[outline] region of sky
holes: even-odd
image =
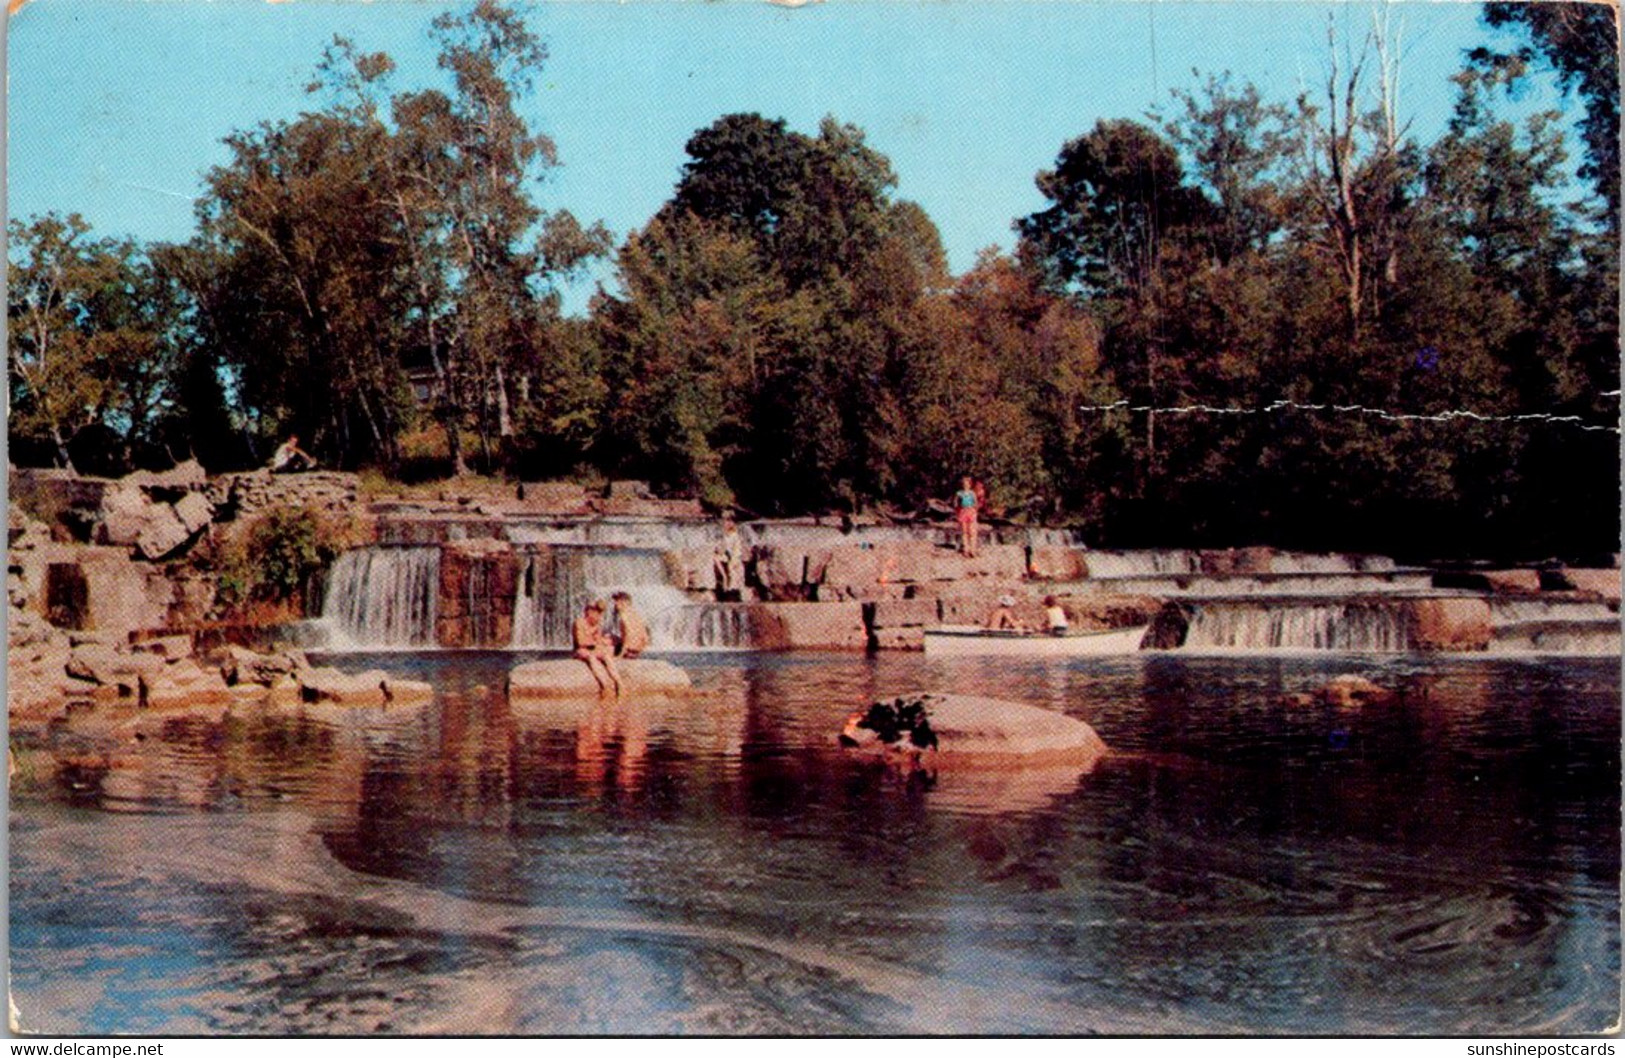
[[[1328,17],[1351,39],[1364,35],[1376,7],[1371,3],[1085,0],[830,0],[793,9],[745,0],[573,0],[525,6],[528,23],[545,41],[550,57],[523,109],[534,129],[554,138],[562,164],[537,191],[538,204],[606,223],[618,237],[644,224],[674,188],[691,134],[727,112],[755,111],[810,133],[826,113],[865,129],[869,144],[891,158],[900,196],[920,202],[938,225],[954,271],[965,271],[987,245],[1012,246],[1011,221],[1045,205],[1032,181],[1066,143],[1103,118],[1137,118],[1208,73],[1229,71],[1283,102],[1324,82]],[[290,118],[318,104],[303,91],[325,44],[337,33],[396,58],[400,88],[440,84],[427,23],[450,4],[415,0],[352,2],[228,0],[32,0],[10,24],[7,200],[11,217],[77,210],[98,234],[181,241],[193,231],[192,204],[207,169],[228,159],[221,137],[263,121]],[[1393,5],[1403,26],[1400,107],[1426,141],[1448,120],[1463,49],[1498,38],[1478,24],[1478,4],[1416,0]],[[1561,103],[1538,93],[1525,106]]]

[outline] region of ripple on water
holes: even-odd
[[[444,688],[434,704],[414,710],[270,710],[227,717],[156,717],[96,708],[26,740],[13,817],[13,953],[25,1023],[55,1031],[714,1032],[1395,1032],[1588,1031],[1612,1023],[1618,1000],[1619,682],[1606,666],[1384,663],[1359,672],[1417,689],[1398,704],[1354,710],[1284,703],[1351,662],[1134,659],[1097,666],[948,664],[919,658],[688,658],[702,695],[696,702],[508,707],[495,660],[440,678],[457,659],[394,659]],[[1090,721],[1119,752],[1096,769],[909,776],[835,751],[831,736],[854,703],[922,687],[948,687],[1033,700]],[[126,1024],[130,996],[141,997],[140,1025]]]

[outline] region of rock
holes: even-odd
[[[132,648],[135,652],[152,653],[168,660],[190,657],[193,653],[193,640],[189,634],[183,634],[146,639],[135,643]]]
[[[871,628],[870,643],[876,650],[920,651],[924,650],[924,627],[914,626],[912,627]]]
[[[929,626],[941,623],[939,600],[930,598],[911,598],[913,599],[879,601],[873,604],[871,620],[871,626],[876,629],[892,629]]]
[[[868,631],[864,623],[862,604],[857,602],[783,602],[758,604],[751,608],[751,642],[757,649],[770,650],[862,650],[868,647]]]
[[[1394,693],[1361,676],[1349,674],[1336,676],[1317,692],[1319,697],[1330,704],[1340,707],[1349,707],[1370,702],[1383,702],[1395,698]]]
[[[528,508],[551,513],[584,513],[588,510],[589,500],[585,487],[572,482],[551,481],[535,483],[522,483],[524,505]]]
[[[192,491],[173,504],[174,513],[190,535],[194,534],[212,522],[214,510],[213,505],[200,493]]]
[[[1487,648],[1493,632],[1489,605],[1483,598],[1463,598],[1406,599],[1405,606],[1409,614],[1415,648],[1426,650],[1459,651],[1480,651]]]
[[[302,700],[308,703],[331,702],[338,704],[360,706],[380,706],[386,704],[388,697],[384,688],[389,676],[380,670],[371,670],[357,674],[346,674],[335,668],[324,666],[305,670],[297,676]]]
[[[73,649],[65,666],[67,675],[101,685],[136,690],[140,676],[162,671],[165,666],[164,660],[154,655],[122,653],[109,646],[88,644]]]
[[[833,554],[830,548],[802,548],[780,545],[755,547],[757,581],[769,598],[781,598],[804,593],[809,586],[818,584],[822,581]]]
[[[236,698],[218,671],[204,668],[189,657],[155,671],[143,673],[140,678],[141,699],[148,708],[173,708],[189,706],[230,704]]]
[[[1540,574],[1535,570],[1501,570],[1499,571],[1487,571],[1481,574],[1487,588],[1497,594],[1531,594],[1541,591]]]
[[[1235,575],[1268,573],[1272,571],[1274,549],[1266,547],[1249,547],[1239,549],[1217,550],[1206,550],[1198,552],[1198,560],[1201,573],[1205,575]]]
[[[427,682],[402,679],[386,678],[383,684],[383,689],[386,700],[393,704],[403,704],[430,701],[433,697],[433,686]]]
[[[1599,594],[1606,600],[1618,603],[1621,598],[1621,572],[1617,569],[1585,569],[1565,568],[1560,572],[1563,579],[1575,589]]]
[[[302,651],[290,649],[270,654],[263,654],[238,646],[229,644],[223,647],[217,660],[220,670],[230,685],[250,683],[271,686],[283,677],[295,676],[310,669],[310,664]]]
[[[1077,548],[1050,546],[1036,546],[1031,549],[1028,566],[1028,574],[1033,578],[1055,581],[1073,581],[1086,579],[1089,573],[1085,552]]]
[[[132,560],[124,549],[86,547],[73,549],[72,562],[52,563],[47,576],[47,595],[52,609],[62,612],[48,614],[58,626],[114,632],[122,636],[134,631],[158,629],[168,626],[176,588],[162,569]]]
[[[593,697],[599,693],[599,688],[584,662],[573,657],[529,662],[515,667],[510,673],[508,691],[510,698]],[[641,658],[615,662],[623,683],[623,693],[629,695],[645,693],[666,694],[686,693],[692,689],[692,682],[687,673],[668,662],[658,659]]]
[[[669,581],[675,586],[690,591],[714,592],[717,588],[716,569],[716,554],[714,548],[680,548],[666,550],[663,555]]]
[[[623,480],[609,482],[607,493],[607,498],[614,499],[628,499],[649,500],[655,498],[647,481]]]
[[[873,729],[858,726],[865,713],[853,713],[842,733],[853,749],[915,759],[936,766],[1017,767],[1072,763],[1091,767],[1109,752],[1105,743],[1088,724],[1064,714],[1011,701],[984,697],[934,695],[907,695],[894,701],[923,703],[925,718],[936,740],[936,749],[924,749],[911,745],[908,734],[888,746]]]
[[[94,537],[98,543],[126,547],[134,545],[152,520],[155,506],[135,485],[120,482],[110,487],[102,494]]]
[[[146,524],[138,535],[135,544],[136,551],[142,557],[150,561],[161,559],[181,549],[191,539],[192,534],[170,505],[155,505]]]
[[[194,490],[204,488],[208,482],[205,470],[195,459],[188,459],[165,471],[138,471],[127,476],[121,481],[150,490]]]

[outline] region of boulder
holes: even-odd
[[[193,536],[171,505],[154,505],[146,524],[137,536],[135,543],[136,552],[142,557],[150,561],[161,559],[181,549]]]
[[[236,699],[218,670],[204,668],[191,658],[185,658],[156,670],[143,673],[140,678],[141,701],[149,708],[174,708],[191,706],[228,704]]]
[[[1076,548],[1051,546],[1036,546],[1031,549],[1028,566],[1028,575],[1037,579],[1055,581],[1074,581],[1088,578],[1089,572],[1084,550]]]
[[[134,545],[153,519],[156,505],[151,502],[140,489],[133,484],[122,482],[107,487],[101,498],[94,538],[99,543],[114,546],[128,547]]]
[[[526,663],[515,667],[510,673],[508,691],[510,698],[569,698],[598,696],[599,688],[585,663],[575,658],[555,658]],[[663,660],[647,658],[620,660],[615,664],[623,683],[623,693],[629,695],[648,693],[661,694],[680,694],[692,690],[692,681],[686,672]]]
[[[125,653],[104,645],[87,644],[73,649],[65,666],[67,675],[99,685],[114,686],[132,691],[136,689],[141,676],[162,671],[165,667],[165,660],[154,655]]]
[[[212,522],[214,510],[213,506],[202,493],[192,491],[173,504],[173,509],[176,516],[190,534],[194,534]]]
[[[218,662],[220,670],[229,684],[257,684],[269,686],[277,682],[280,677],[295,676],[311,668],[303,652],[291,648],[271,654],[263,654],[238,646],[229,644],[222,648]]]
[[[162,636],[143,640],[134,644],[132,649],[137,652],[155,654],[167,660],[173,660],[191,656],[193,652],[193,639],[188,633],[182,635]]]
[[[875,705],[892,708],[920,704],[935,747],[917,745],[918,739],[905,732],[886,732],[869,725],[866,712],[853,713],[842,732],[841,744],[856,751],[877,753],[934,766],[1011,767],[1042,766],[1069,763],[1091,767],[1109,752],[1105,743],[1087,723],[1050,710],[1001,699],[957,695],[913,694]]]
[[[165,471],[138,471],[124,477],[123,482],[150,490],[196,490],[204,488],[208,483],[207,475],[203,467],[194,459],[188,459]]]
[[[335,668],[323,666],[305,670],[298,674],[301,700],[308,703],[331,702],[336,704],[360,706],[382,706],[389,700],[385,688],[389,676],[380,670],[371,670],[357,674],[347,674]]]
[[[1565,568],[1560,572],[1565,581],[1577,590],[1597,593],[1607,600],[1618,603],[1621,598],[1621,572],[1617,569],[1585,569]]]
[[[863,605],[858,602],[783,602],[759,604],[751,608],[751,642],[759,650],[862,650],[867,648],[869,639],[863,616]]]
[[[1457,597],[1407,600],[1405,604],[1410,620],[1414,646],[1423,650],[1458,651],[1481,651],[1487,649],[1493,632],[1489,603],[1481,598]]]
[[[715,569],[716,552],[714,548],[696,548],[668,549],[663,556],[669,582],[675,586],[685,590],[711,592],[715,591],[717,584]]]
[[[1345,674],[1333,678],[1317,692],[1317,696],[1332,705],[1343,708],[1374,702],[1389,701],[1395,697],[1394,692],[1382,687],[1359,675]]]

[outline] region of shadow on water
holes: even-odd
[[[12,956],[23,1026],[51,1032],[1420,1032],[1584,1032],[1613,1023],[1619,989],[1619,676],[1614,662],[1137,658],[1079,663],[755,654],[680,656],[702,692],[695,699],[508,703],[502,688],[513,654],[348,655],[331,661],[431,680],[434,702],[393,709],[293,708],[158,714],[101,705],[26,736],[12,810]],[[852,705],[919,687],[994,694],[1055,708],[1091,722],[1115,750],[1100,767],[912,776],[840,753],[832,736]],[[1405,693],[1354,709],[1289,699],[1351,669]]]

